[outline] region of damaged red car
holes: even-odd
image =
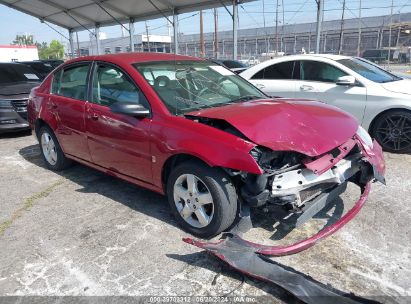
[[[38,138],[46,165],[53,170],[63,170],[75,161],[167,196],[173,214],[184,229],[196,236],[208,238],[230,228],[241,213],[243,207],[275,206],[287,219],[291,215],[301,222],[313,217],[328,201],[345,191],[346,183],[351,182],[361,187],[363,194],[360,203],[364,203],[371,182],[377,180],[384,182],[384,162],[381,148],[358,124],[352,116],[334,107],[314,101],[270,98],[244,79],[223,67],[200,59],[169,54],[132,53],[84,57],[68,61],[48,76],[39,87],[32,90],[28,106],[28,120]]]

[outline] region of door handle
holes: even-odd
[[[94,113],[90,114],[89,114],[88,118],[92,120],[98,120],[99,116],[98,114]]]
[[[263,84],[257,83],[259,84],[255,84],[256,87],[260,89],[264,89],[265,87],[265,85]]]
[[[300,86],[300,89],[303,91],[311,91],[315,88],[314,87],[307,85],[304,85]]]

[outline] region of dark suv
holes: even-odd
[[[43,61],[20,61],[22,62],[17,62],[27,66],[33,70],[42,81],[50,72],[54,70],[54,68],[51,64],[42,62]]]
[[[10,132],[24,130],[29,128],[27,121],[27,103],[30,91],[34,87],[40,84],[40,80],[37,74],[32,69],[25,65],[16,63],[0,63],[0,133]]]

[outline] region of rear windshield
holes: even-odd
[[[246,68],[246,65],[238,61],[230,60],[224,60],[226,61],[222,61],[222,62],[226,67],[231,68]]]
[[[40,73],[48,74],[50,72],[54,69],[51,65],[52,64],[45,63],[47,64],[40,62],[24,62],[24,64],[30,67],[34,70]]]
[[[21,64],[0,64],[0,84],[12,83],[19,82],[27,82],[38,81],[40,80],[33,70],[26,66]]]

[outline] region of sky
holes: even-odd
[[[52,29],[35,18],[0,4],[0,45],[6,45],[11,43],[17,34],[29,33],[34,35],[34,41],[47,42],[56,39],[67,45],[68,34],[67,30],[51,24]],[[260,0],[239,5],[239,28],[263,27],[264,23],[268,26],[275,26],[275,20],[276,0]],[[316,21],[316,0],[279,0],[279,22],[281,26],[283,10],[285,23],[290,24]],[[390,15],[391,0],[362,0],[362,16]],[[199,33],[199,12],[194,12],[180,15],[179,32],[185,34]],[[341,18],[343,0],[325,0],[324,20],[333,20]],[[168,34],[166,19],[162,18],[148,21],[149,30],[150,34]],[[224,8],[218,8],[218,30],[228,30],[232,29],[231,17]],[[358,17],[360,0],[346,0],[346,18]],[[394,0],[394,13],[402,13],[411,12],[411,0]],[[205,32],[214,31],[213,10],[205,10],[203,15]],[[119,25],[108,27],[102,27],[101,31],[106,33],[108,38],[113,38],[121,36],[121,27]],[[137,22],[135,26],[135,33],[145,33],[145,22]],[[83,30],[79,35],[79,41],[89,40],[89,33]]]

